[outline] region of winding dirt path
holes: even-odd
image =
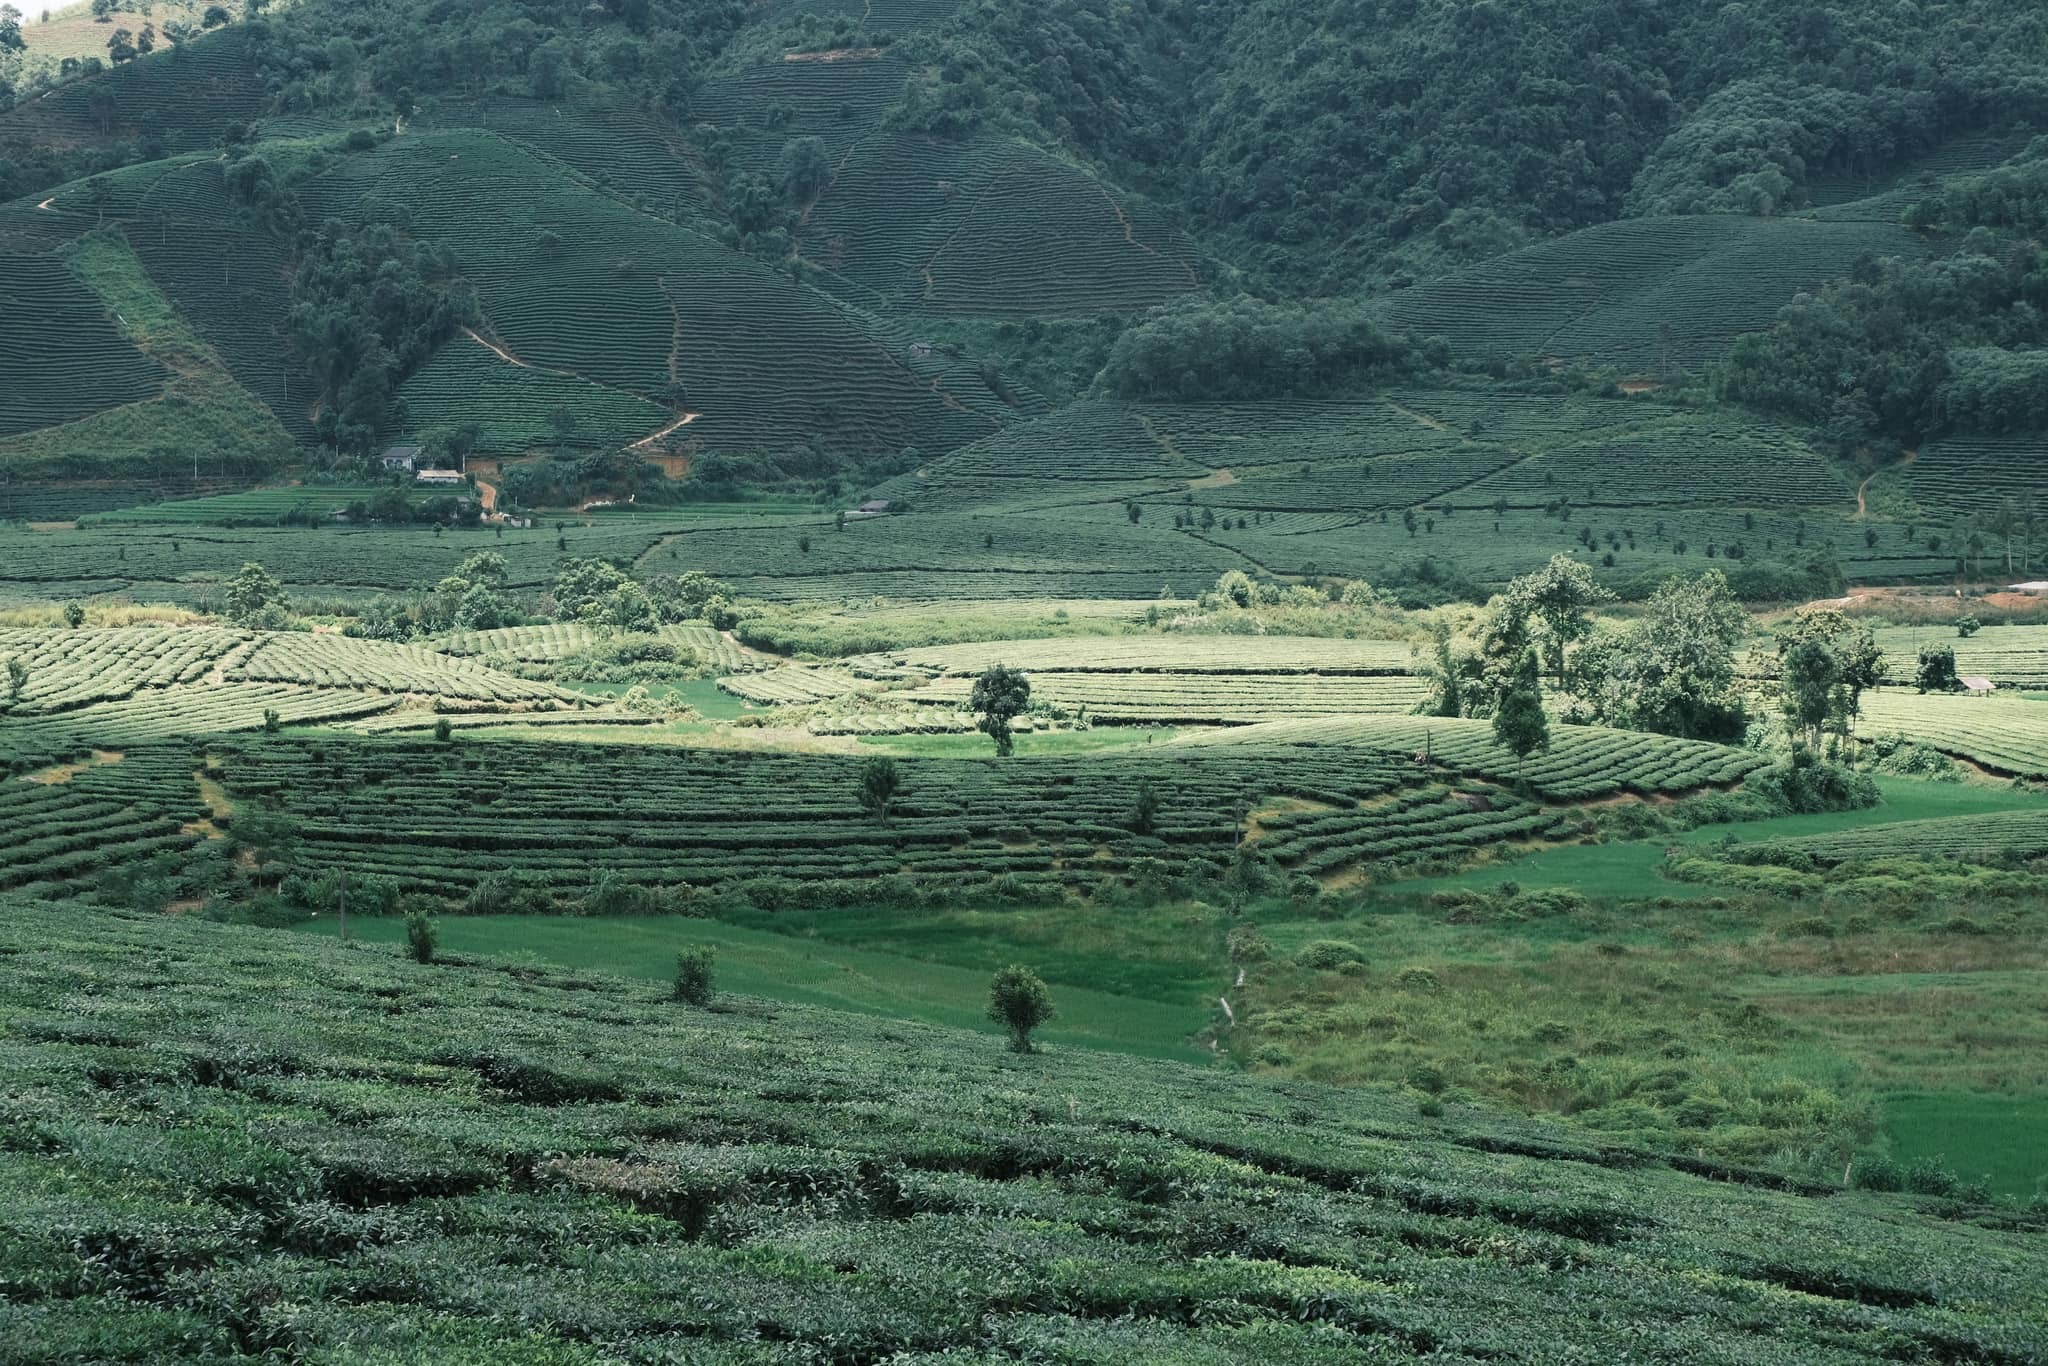
[[[1859,482],[1856,491],[1857,508],[1856,515],[1859,520],[1868,516],[1867,500],[1867,492],[1870,485],[1878,475],[1893,470],[1902,469],[1912,464],[1917,457],[1917,448],[1904,450],[1900,459],[1872,472]]]
[[[1122,231],[1127,243],[1158,259],[1168,259],[1154,247],[1136,240],[1133,227],[1126,212],[1110,193],[1109,188],[1098,181],[1097,188],[1104,198]],[[1187,276],[1191,287],[1200,288],[1200,279],[1192,263],[1183,258],[1176,258],[1175,262]]]
[[[54,197],[53,196],[42,201],[35,206],[38,211],[53,211]]]
[[[677,419],[655,433],[631,444],[628,450],[639,450],[654,444],[680,428],[695,421],[701,414],[694,412],[684,412]]]
[[[524,361],[498,344],[488,339],[469,326],[462,326],[459,330],[465,335],[497,356],[502,360],[518,368],[531,369],[537,368]]]

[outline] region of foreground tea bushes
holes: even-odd
[[[713,1012],[673,1004],[663,988],[489,963],[410,964],[388,949],[350,949],[230,927],[10,903],[0,908],[0,1334],[17,1360],[212,1361],[262,1353],[309,1360],[863,1362],[900,1359],[1310,1363],[1641,1358],[1735,1362],[2030,1361],[2048,1347],[2048,1252],[2035,1229],[1922,1198],[1786,1188],[1779,1178],[1604,1146],[1577,1133],[1463,1108],[1419,1119],[1411,1101],[1061,1049],[1019,1057],[990,1037],[741,999]]]

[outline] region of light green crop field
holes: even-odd
[[[694,944],[710,944],[717,952],[717,980],[723,989],[750,995],[1000,1034],[985,1016],[990,972],[1010,961],[1011,947],[999,936],[968,935],[980,951],[973,967],[883,951],[841,925],[832,939],[816,939],[686,917],[445,917],[438,923],[447,952],[539,961],[640,979],[672,979],[677,951]],[[1192,1061],[1209,1055],[1191,1040],[1211,1019],[1192,999],[1170,1002],[1073,984],[1102,971],[1070,951],[1062,968],[1040,962],[1040,971],[1055,988],[1059,1015],[1044,1031],[1048,1042]],[[350,934],[371,942],[401,943],[405,934],[401,921],[355,917]],[[310,931],[333,935],[339,927],[325,916]],[[1029,956],[1018,943],[1012,956]]]
[[[2048,1135],[2048,1095],[1961,1095],[1951,1092],[1908,1092],[1885,1097],[1886,1128],[1894,1153],[1907,1160],[1934,1160],[1973,1180],[1981,1180],[2001,1194],[2030,1198],[2044,1189],[2043,1137]]]

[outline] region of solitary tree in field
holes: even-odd
[[[1954,691],[1958,686],[1954,648],[1945,644],[1928,644],[1919,648],[1917,663],[1916,684],[1920,693]]]
[[[1135,796],[1128,826],[1135,834],[1150,835],[1156,829],[1160,803],[1157,792],[1150,779],[1141,780]]]
[[[1013,753],[1012,722],[1029,706],[1030,682],[1024,672],[996,663],[976,679],[969,704],[977,716],[977,728],[994,739],[999,757],[1008,757]]]
[[[1529,754],[1548,747],[1550,739],[1547,718],[1544,711],[1536,657],[1533,649],[1525,651],[1496,704],[1493,720],[1493,730],[1496,740],[1520,760],[1525,760]]]
[[[26,687],[29,677],[29,669],[19,657],[11,656],[6,661],[10,699],[18,699]]]
[[[862,766],[859,800],[864,811],[878,819],[886,822],[892,812],[895,798],[900,788],[900,774],[894,759],[884,755],[868,759]]]
[[[1055,1010],[1045,983],[1029,969],[1020,965],[1012,965],[999,972],[992,981],[988,1018],[1010,1030],[1012,1050],[1021,1053],[1034,1051],[1029,1036],[1040,1025],[1054,1017]]]
[[[405,921],[409,955],[419,964],[431,964],[436,958],[438,937],[437,929],[431,917],[423,910],[415,908],[406,912]]]
[[[715,946],[699,943],[677,953],[673,993],[676,1000],[700,1007],[710,1005],[714,991]]]
[[[271,608],[283,609],[288,603],[282,584],[260,564],[247,561],[229,581],[224,592],[224,602],[228,615],[238,622],[253,623],[263,619]]]
[[[76,602],[66,603],[62,610],[63,620],[68,628],[77,629],[83,625],[86,614],[84,606]]]

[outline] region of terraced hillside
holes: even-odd
[[[0,759],[12,772],[67,760],[95,749],[116,749],[163,740],[364,716],[411,704],[451,712],[551,711],[575,702],[562,690],[418,647],[308,633],[176,627],[141,627],[85,630],[0,630],[0,657],[20,666],[23,680],[0,703]]]
[[[1899,225],[1896,210],[1888,220],[1867,222],[1819,215],[1775,220],[1731,215],[1630,219],[1591,228],[1509,254],[1396,295],[1392,313],[1401,323],[1447,339],[1459,350],[1474,357],[1533,355],[1609,365],[1652,376],[1691,370],[1723,354],[1737,335],[1764,328],[1795,295],[1842,275],[1864,255],[1919,257],[1926,248]]]

